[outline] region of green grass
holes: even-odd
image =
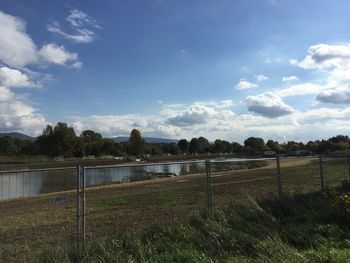
[[[211,218],[204,212],[194,212],[185,223],[174,222],[155,225],[141,234],[133,233],[128,233],[102,238],[89,243],[84,252],[80,255],[82,262],[243,262],[264,262],[268,263],[281,262],[339,263],[350,262],[350,214],[339,213],[341,208],[337,202],[339,196],[346,196],[349,192],[349,187],[345,186],[335,191],[324,193],[319,192],[287,196],[280,200],[270,198],[257,201],[251,198],[243,204],[233,204],[216,210]],[[58,247],[54,249],[46,250],[33,261],[45,263],[54,262],[76,262],[78,256],[73,248],[66,249]],[[350,206],[350,202],[345,204]]]

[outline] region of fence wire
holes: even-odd
[[[195,161],[193,162],[161,163],[162,164],[146,164],[126,166],[92,167],[86,167],[85,173],[87,185],[85,196],[87,205],[85,213],[86,221],[86,235],[87,241],[108,235],[120,233],[127,231],[141,231],[155,224],[166,224],[172,221],[184,220],[190,212],[206,208],[206,186],[205,165],[205,161]]]
[[[343,182],[349,180],[349,161],[348,157],[324,157],[322,158],[323,166],[324,184],[326,189],[339,186]]]
[[[321,189],[320,182],[320,165],[318,157],[291,157],[289,158],[280,158],[280,165],[281,169],[282,185],[283,193],[289,194],[292,193],[304,193],[312,191],[317,191]]]
[[[266,159],[242,160],[231,160],[213,161],[210,163],[211,167],[211,178],[213,206],[215,208],[219,208],[231,203],[238,201],[239,202],[249,197],[257,197],[261,198],[276,193],[276,180],[275,176],[276,170],[276,162],[274,158],[264,158]]]
[[[247,198],[262,198],[286,194],[324,190],[328,188],[340,186],[344,180],[349,180],[349,157],[331,157],[269,158],[253,159],[232,159],[163,163],[156,163],[85,167],[29,170],[0,172],[0,262],[26,262],[27,253],[50,247],[79,245],[82,239],[88,242],[100,238],[114,236],[130,231],[141,232],[154,225],[166,225],[173,221],[182,221],[195,211],[207,211],[211,214],[212,209],[222,208],[228,204],[247,200]]]
[[[66,168],[64,169],[44,169],[36,170],[0,172],[0,262],[28,262],[32,259],[26,257],[43,249],[60,246],[71,246],[75,244],[76,194],[74,190],[75,186],[76,168]]]

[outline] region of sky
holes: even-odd
[[[277,140],[281,142],[292,140],[305,142],[335,136],[339,134],[349,135],[350,125],[350,34],[348,29],[350,24],[350,0],[308,0],[106,0],[102,1],[0,0],[0,132],[20,132],[34,136],[39,135],[45,126],[65,122],[74,127],[78,135],[85,129],[92,129],[107,137],[129,135],[133,128],[139,129],[143,136],[179,139],[203,136],[212,141],[218,138],[233,141],[243,142],[246,137],[253,136]]]

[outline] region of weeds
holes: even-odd
[[[243,263],[258,262],[270,263],[279,262],[318,262],[331,263],[350,262],[350,232],[349,221],[348,217],[342,217],[344,212],[348,207],[346,190],[342,189],[336,192],[327,194],[317,193],[303,194],[286,197],[281,201],[274,199],[269,199],[258,201],[251,199],[245,204],[233,204],[221,210],[216,211],[211,219],[204,212],[192,214],[187,223],[172,223],[168,225],[155,226],[140,235],[132,234],[118,236],[97,240],[89,244],[81,257],[83,262],[239,262]],[[39,262],[74,262],[75,255],[66,251],[56,250],[37,258]]]

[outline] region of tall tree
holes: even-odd
[[[244,142],[245,147],[251,151],[263,151],[265,148],[265,144],[263,139],[262,138],[254,137],[248,137]]]
[[[192,138],[189,145],[189,151],[191,154],[198,153],[199,149],[199,143],[197,138]]]
[[[137,156],[141,155],[143,153],[144,147],[145,142],[144,141],[142,138],[140,131],[136,129],[133,129],[131,132],[129,142],[129,148],[130,154]]]
[[[206,152],[209,152],[209,142],[206,138],[202,137],[200,137],[199,136],[198,141],[199,146],[198,153],[202,154]]]
[[[51,156],[55,156],[62,155],[66,157],[71,157],[76,153],[76,149],[78,142],[74,129],[70,127],[65,123],[59,122],[53,129],[52,126],[48,125],[40,136],[38,137],[37,142],[40,152]]]
[[[18,149],[15,144],[13,138],[6,136],[0,138],[0,155],[15,155],[17,152],[18,154]]]
[[[178,141],[178,147],[180,148],[182,155],[183,155],[188,152],[189,144],[187,140],[186,139],[182,139]]]
[[[80,137],[84,144],[84,151],[86,155],[95,155],[97,156],[101,154],[101,148],[103,144],[101,134],[95,132],[91,130],[86,130],[81,133]]]

